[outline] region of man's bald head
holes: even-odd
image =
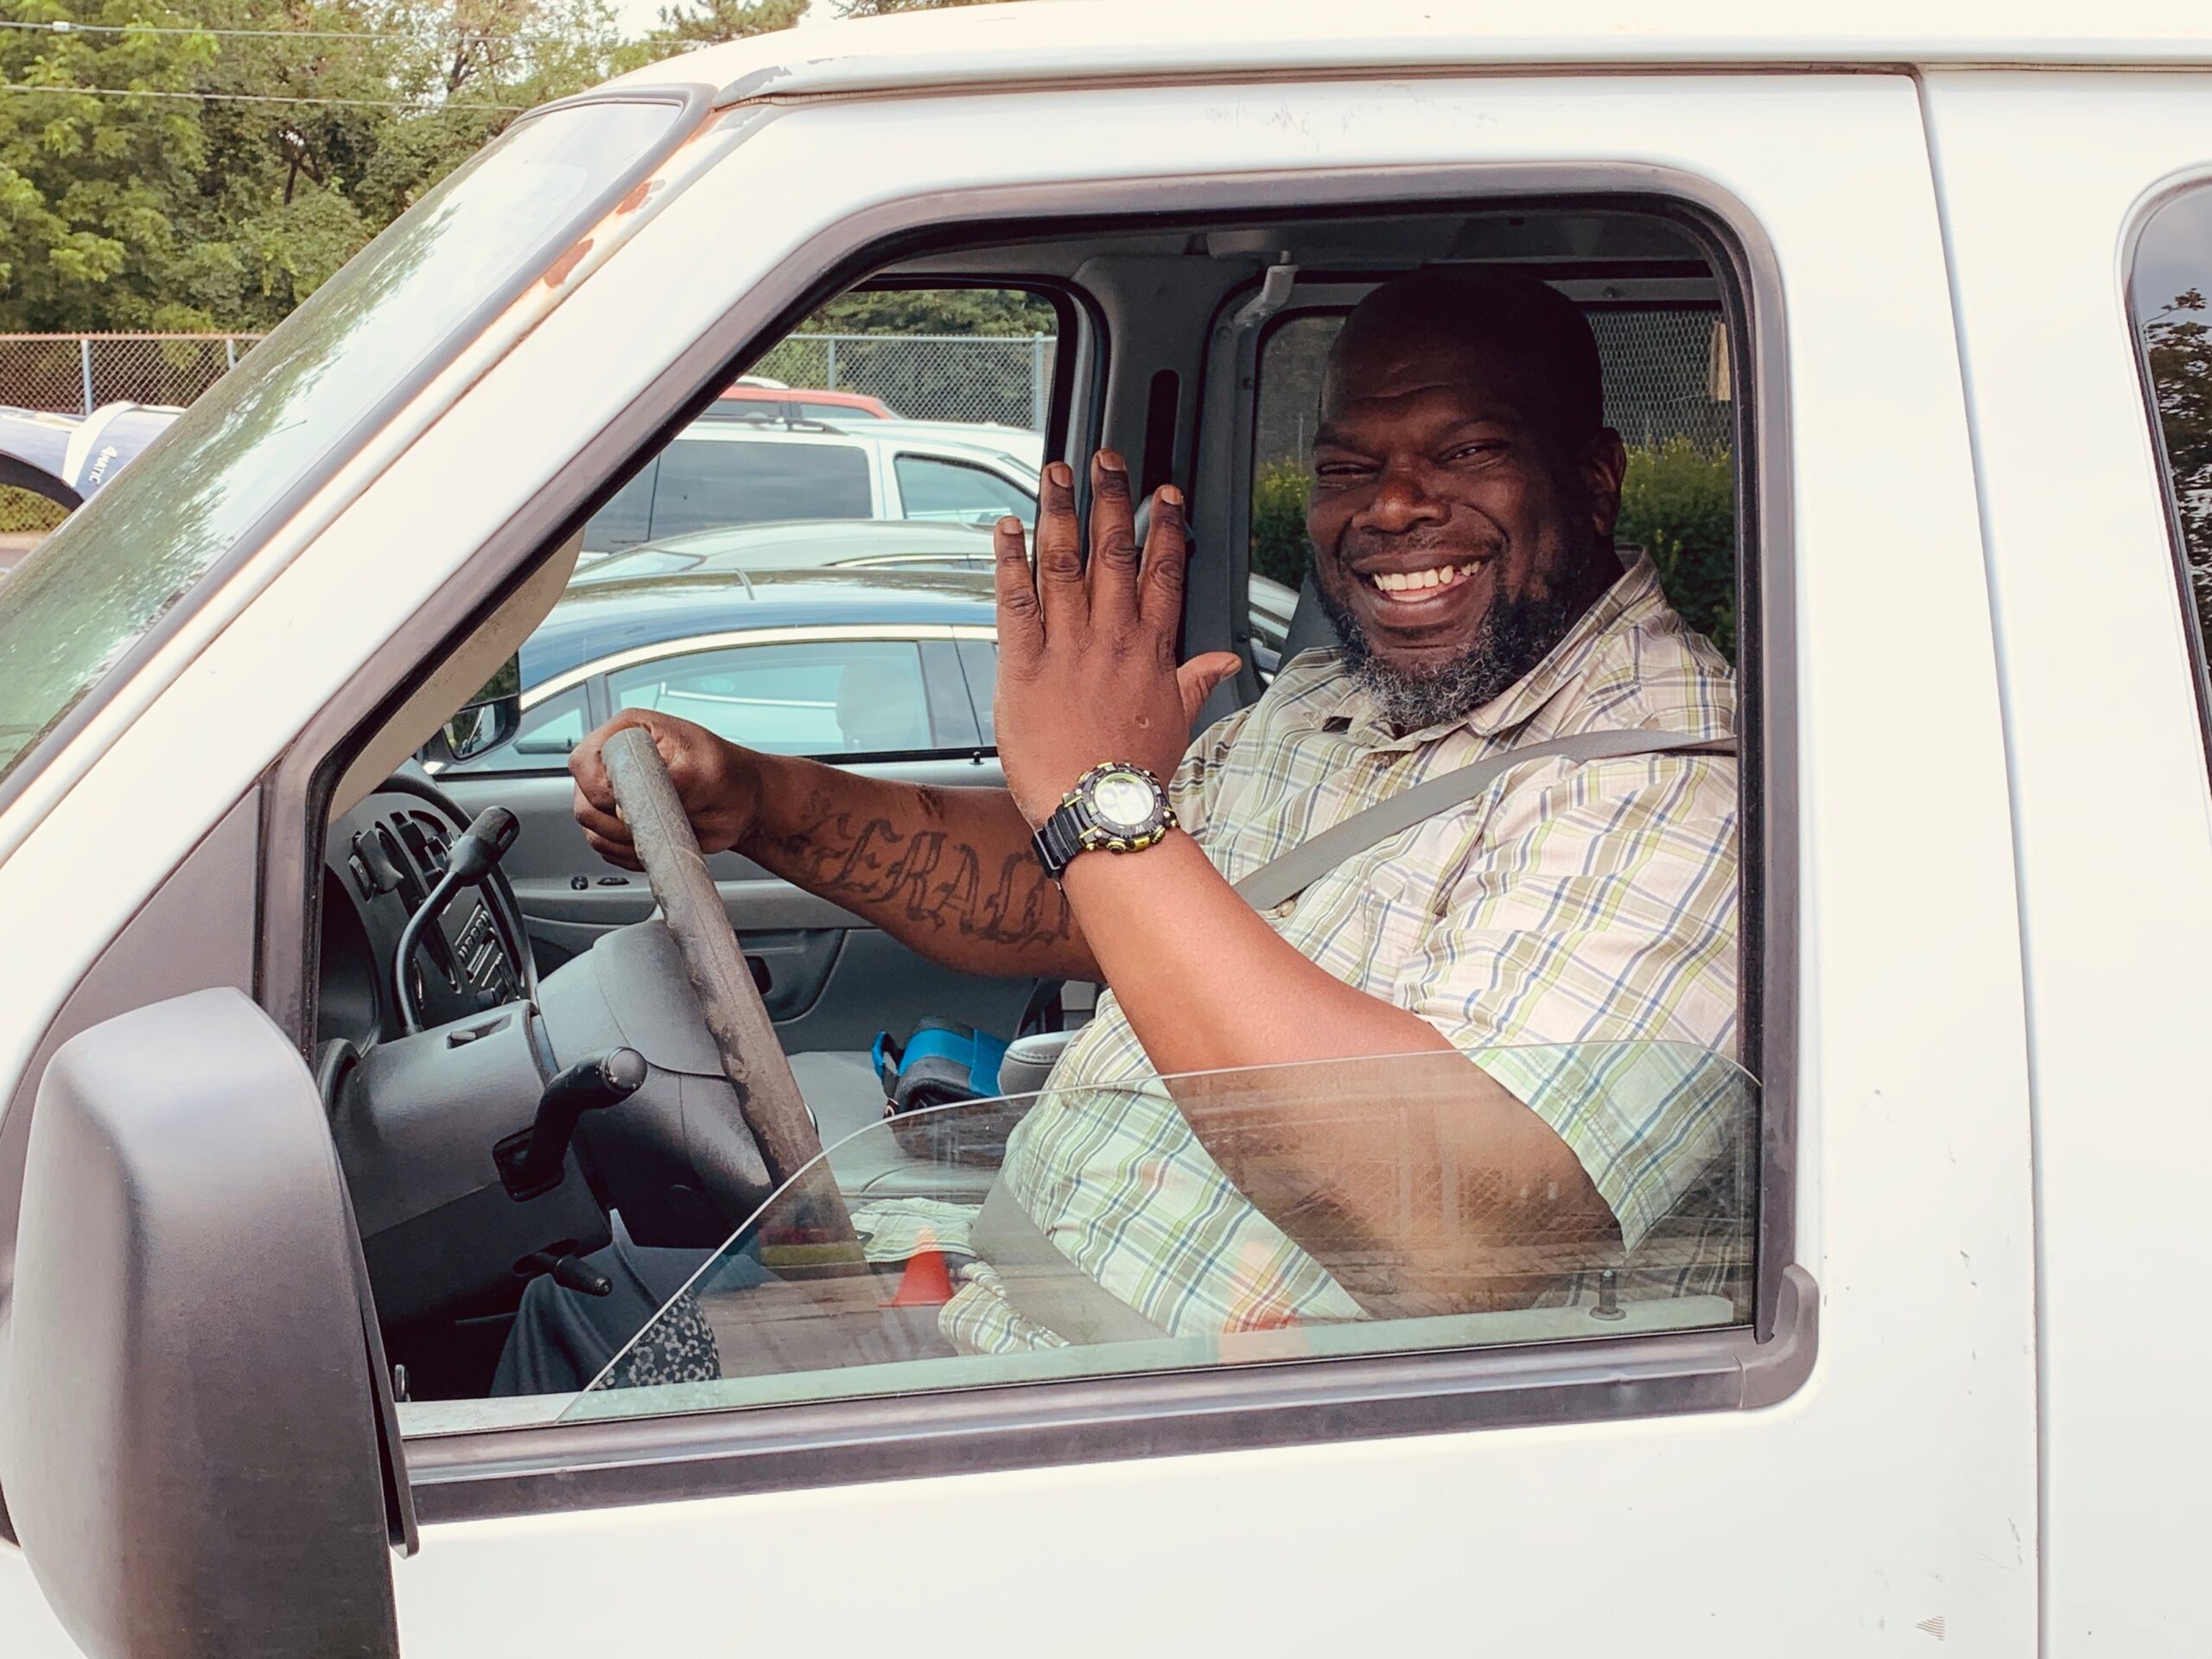
[[[1574,448],[1597,435],[1603,424],[1603,386],[1599,350],[1588,323],[1574,303],[1542,282],[1510,268],[1474,270],[1425,270],[1392,281],[1372,292],[1351,313],[1332,346],[1322,396],[1324,416],[1344,397],[1357,397],[1406,382],[1459,375],[1506,384],[1551,438]]]

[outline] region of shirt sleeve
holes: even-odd
[[[1574,1153],[1614,1215],[1630,1250],[1694,1185],[1750,1119],[1750,1089],[1736,1062],[1738,910],[1736,770],[1733,760],[1660,756],[1572,766],[1552,763],[1508,790],[1487,819],[1476,852],[1440,888],[1432,920],[1399,974],[1394,999],[1423,1017],[1544,1119]]]

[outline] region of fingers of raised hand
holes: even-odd
[[[1183,496],[1170,484],[1154,492],[1150,523],[1143,552],[1140,607],[1143,621],[1160,635],[1172,661],[1182,619],[1185,571],[1189,553]]]
[[[1100,450],[1093,458],[1089,578],[1091,609],[1095,619],[1118,631],[1130,626],[1137,618],[1136,592],[1141,556],[1135,533],[1131,483],[1122,459],[1112,450]]]
[[[1036,661],[1044,640],[1043,620],[1020,520],[1011,516],[1000,519],[995,529],[994,554],[995,589],[998,621],[1000,664],[1018,673],[1026,671]]]
[[[1046,467],[1041,482],[1040,515],[1036,534],[1036,583],[1047,635],[1058,626],[1081,622],[1088,607],[1084,575],[1080,527],[1076,508],[1072,471],[1065,463],[1055,461]]]

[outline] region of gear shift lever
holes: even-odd
[[[533,1198],[558,1185],[563,1175],[567,1151],[577,1123],[584,1112],[617,1104],[636,1092],[648,1077],[648,1065],[636,1049],[619,1046],[589,1056],[568,1067],[544,1085],[531,1130],[501,1142],[493,1151],[507,1192],[518,1202]]]

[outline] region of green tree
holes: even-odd
[[[112,0],[0,0],[0,19],[102,26],[60,32],[0,30],[0,79],[44,89],[0,97],[0,327],[33,331],[257,329],[271,326],[399,213],[528,105],[585,88],[607,75],[617,40],[606,0],[341,0],[315,6],[275,0],[206,0],[188,14]]]
[[[2188,572],[2202,629],[2212,639],[2212,330],[2198,319],[2207,308],[2202,290],[2192,288],[2181,294],[2145,324],[2145,345],[2173,493],[2181,522]]]

